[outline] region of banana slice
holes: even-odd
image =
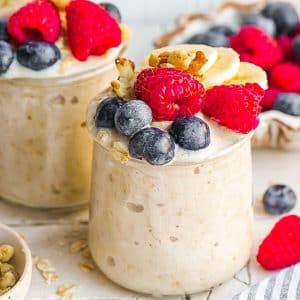
[[[27,3],[31,1],[29,0],[0,0],[0,17],[6,18],[7,17],[8,17],[18,9]]]
[[[233,50],[229,48],[214,48],[217,49],[218,55],[217,61],[214,64],[208,71],[203,74],[201,81],[205,85],[206,89],[214,86],[221,85],[225,82],[235,77],[239,70],[240,62],[239,55]]]
[[[263,89],[268,89],[268,83],[267,76],[265,71],[259,67],[253,64],[245,62],[241,62],[240,65],[238,72],[233,78],[225,82],[226,85],[233,84],[258,83]]]
[[[205,58],[205,62],[201,66],[195,75],[199,75],[199,76],[203,74],[213,66],[216,61],[218,57],[218,53],[216,49],[212,47],[204,45],[199,45],[183,44],[181,45],[169,46],[154,50],[142,61],[141,66],[143,68],[151,66],[151,57],[157,57],[161,54],[166,53],[171,53],[173,61],[170,63],[176,67],[176,58],[179,64],[185,65],[186,69],[196,55],[197,50],[203,53]]]

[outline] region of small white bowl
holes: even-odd
[[[30,250],[23,238],[16,232],[5,225],[0,223],[0,244],[4,243],[13,246],[15,250],[15,254],[12,260],[11,259],[11,264],[15,267],[20,277],[15,286],[4,295],[0,296],[0,300],[24,300],[28,291],[30,285],[32,274],[32,258]]]

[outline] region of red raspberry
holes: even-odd
[[[70,47],[73,54],[78,60],[84,61],[91,55],[103,55],[109,48],[116,47],[121,44],[121,31],[117,22],[110,14],[97,4],[86,0],[73,0],[66,9],[67,15],[67,33]]]
[[[257,260],[265,269],[270,270],[275,270],[287,267],[295,264],[300,262],[300,218],[295,215],[290,215],[283,218],[277,222],[267,237],[264,239],[259,248],[257,256]]]
[[[269,87],[268,91],[267,89],[264,96],[260,104],[262,105],[263,111],[267,111],[272,109],[273,107],[273,105],[277,97],[281,92],[281,90],[275,87]]]
[[[300,35],[300,24],[298,24],[295,29],[293,33],[294,38],[295,37],[299,35]]]
[[[282,52],[277,42],[273,37],[269,35],[259,28],[255,26],[244,26],[238,34],[229,38],[230,43],[231,47],[239,53],[242,61],[253,63],[261,67],[266,70],[270,68],[277,63],[282,60]]]
[[[26,5],[21,8],[11,16],[8,22],[8,32],[11,37],[16,44],[21,44],[29,40],[40,41],[45,41],[50,43],[54,43],[59,37],[61,28],[60,19],[58,12],[54,5],[50,2],[46,0],[37,0]]]
[[[271,70],[269,76],[270,83],[274,86],[287,92],[300,92],[300,67],[295,64],[291,63],[284,63],[274,66]]]
[[[249,83],[245,85],[216,86],[207,91],[203,109],[203,113],[210,117],[219,124],[227,127],[237,132],[243,133],[247,133],[256,128],[259,122],[258,116],[261,111],[260,102],[264,94],[264,90],[257,84],[251,84]]]
[[[186,72],[173,68],[148,68],[141,71],[137,77],[134,87],[136,97],[146,102],[152,109],[154,119],[158,121],[169,120],[173,120],[180,116],[192,116],[201,110],[203,105],[203,100],[205,96],[205,91],[203,85]]]
[[[293,39],[290,37],[286,35],[281,35],[277,37],[277,41],[281,49],[284,56],[285,60],[293,60],[293,52],[292,47]]]

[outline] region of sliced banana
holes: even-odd
[[[239,70],[240,62],[239,55],[233,50],[229,48],[215,48],[218,53],[218,57],[216,61],[212,67],[208,69],[208,71],[203,74],[201,81],[207,89],[214,86],[221,85],[225,82],[235,77]]]
[[[204,45],[199,45],[183,44],[181,45],[169,46],[158,49],[153,50],[142,62],[141,65],[142,68],[148,67],[150,66],[149,61],[151,56],[158,56],[163,53],[168,52],[173,52],[176,56],[176,52],[180,52],[184,55],[185,53],[190,55],[192,54],[196,54],[197,51],[202,51],[206,59],[206,61],[201,67],[199,70],[197,75],[201,75],[203,74],[213,66],[216,61],[218,57],[218,53],[216,49],[212,47]],[[191,57],[184,62],[184,64],[185,62],[188,66],[192,60],[194,56],[192,55]],[[180,59],[179,57],[178,60]]]
[[[239,84],[252,83],[256,83],[260,85],[263,89],[267,89],[268,87],[268,83],[267,76],[265,71],[259,67],[253,64],[245,62],[241,62],[239,68],[238,73],[231,79],[225,82],[225,84],[229,85],[230,84]]]

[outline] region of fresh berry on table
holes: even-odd
[[[116,111],[120,107],[126,102],[120,98],[116,97],[109,97],[105,99],[101,102],[101,103],[97,108],[96,114],[95,117],[95,126],[98,128],[114,128],[115,126],[114,120]]]
[[[242,16],[242,21],[243,25],[254,25],[260,28],[264,31],[270,35],[275,35],[276,33],[276,27],[275,22],[271,19],[266,17],[259,13],[250,13]]]
[[[10,44],[3,40],[0,40],[0,75],[4,73],[8,70],[14,59],[14,53],[13,49]]]
[[[273,215],[278,215],[286,213],[290,211],[295,207],[297,199],[297,197],[294,191],[288,186],[281,184],[277,184],[269,187],[266,191],[263,197],[263,201],[264,209],[269,213]]]
[[[113,17],[117,20],[117,22],[121,23],[122,19],[121,13],[117,6],[111,3],[107,2],[103,2],[99,4]]]
[[[24,43],[17,48],[16,53],[16,57],[19,63],[24,66],[30,69],[37,71],[43,70],[55,64],[59,60],[61,56],[60,51],[55,45],[56,44],[52,44],[45,42],[40,42],[30,41]]]
[[[235,33],[233,29],[230,27],[226,25],[213,25],[215,26],[211,26],[208,30],[208,32],[212,32],[220,34],[222,34],[228,37],[234,34]]]
[[[229,43],[228,38],[225,34],[215,31],[217,32],[211,31],[207,31],[209,32],[196,34],[194,35],[186,41],[186,43],[191,44],[202,44],[214,47],[229,47]]]
[[[174,139],[176,143],[184,149],[196,151],[207,147],[210,143],[210,130],[208,125],[204,121],[197,117],[193,116],[188,116],[186,117],[182,117],[175,120],[172,125],[169,131],[171,135]]]
[[[293,41],[292,44],[292,53],[295,60],[297,64],[300,64],[300,36],[296,36]]]
[[[257,260],[260,265],[267,270],[278,270],[283,268],[288,267],[300,262],[300,217],[294,215],[291,215],[284,217],[279,221],[275,225],[271,231],[267,236],[262,242],[259,248],[257,256]]]
[[[147,104],[140,100],[131,100],[126,103],[118,108],[115,114],[115,119],[114,117],[115,125],[116,129],[122,134],[126,136],[131,136],[133,135],[143,128],[148,125],[152,122],[152,112],[150,108]]]

